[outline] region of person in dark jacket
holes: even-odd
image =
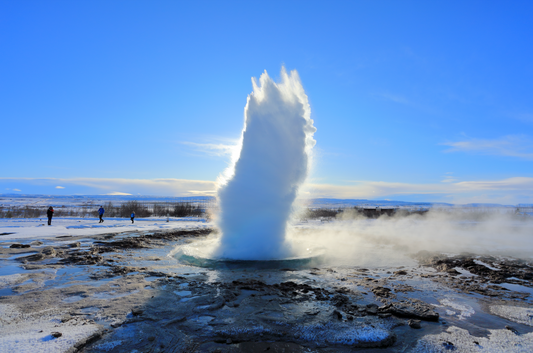
[[[103,207],[104,206],[101,206],[98,211],[99,215],[99,219],[100,219],[99,223],[100,223],[104,222],[103,218],[102,218],[105,211]]]
[[[134,223],[135,213],[133,210],[130,216],[131,216],[132,225]]]
[[[51,206],[50,206],[47,211],[48,223],[49,227],[51,224],[54,211],[53,207]]]

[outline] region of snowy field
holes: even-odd
[[[101,234],[137,231],[149,231],[179,229],[196,228],[206,223],[205,218],[190,217],[182,218],[169,218],[167,223],[167,218],[137,218],[133,224],[130,219],[110,218],[104,218],[104,223],[99,223],[99,218],[63,218],[59,217],[53,219],[51,227],[47,225],[47,218],[36,218],[0,219],[0,240],[26,239],[37,240],[62,236],[89,236]]]
[[[261,351],[308,352],[350,352],[354,349],[371,348],[383,353],[416,352],[533,352],[533,268],[531,264],[533,224],[528,217],[501,214],[475,221],[452,214],[430,212],[423,216],[368,218],[352,217],[347,213],[338,219],[298,221],[290,228],[289,237],[294,245],[321,249],[326,255],[318,262],[301,267],[285,264],[279,268],[202,268],[186,262],[177,255],[184,249],[192,248],[206,251],[217,239],[213,223],[203,218],[136,218],[134,224],[127,218],[87,218],[54,217],[49,227],[46,218],[0,218],[0,352],[92,352],[97,353],[142,351],[249,352]],[[26,198],[19,206],[32,202],[47,206],[51,201]],[[79,207],[76,200],[66,207]]]

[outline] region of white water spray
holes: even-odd
[[[292,70],[289,75],[282,67],[280,83],[275,83],[268,75],[266,71],[260,76],[259,84],[252,78],[253,92],[248,97],[245,109],[245,117],[240,154],[231,170],[227,174],[232,176],[218,189],[218,200],[220,208],[217,224],[222,234],[215,257],[231,259],[256,260],[280,259],[292,256],[291,246],[285,240],[286,231],[293,204],[297,196],[299,188],[307,177],[310,161],[310,154],[315,142],[313,135],[316,130],[310,117],[310,106],[297,72]]]

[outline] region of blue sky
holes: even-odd
[[[247,95],[252,91],[250,77],[259,77],[264,70],[277,79],[282,65],[298,71],[308,95],[317,132],[315,165],[306,190],[313,196],[402,200],[413,201],[533,203],[533,3],[529,1],[239,1],[226,2],[204,1],[0,1],[0,109],[3,152],[0,161],[0,193],[81,194],[127,193],[149,195],[189,195],[213,191],[215,178],[228,166],[228,149],[240,136]]]

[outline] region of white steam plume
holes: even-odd
[[[310,152],[315,143],[313,135],[316,130],[310,117],[310,106],[296,70],[288,73],[282,67],[280,83],[275,83],[268,75],[266,71],[260,76],[259,84],[252,78],[253,93],[249,95],[245,109],[245,120],[242,135],[242,145],[239,157],[226,173],[230,178],[218,191],[218,200],[220,208],[217,224],[221,232],[220,243],[215,253],[217,257],[232,259],[262,260],[283,258],[291,255],[291,247],[285,241],[286,228],[299,188],[306,178],[310,162]]]
[[[328,265],[343,265],[369,267],[386,267],[416,264],[409,256],[420,251],[440,252],[452,254],[469,253],[476,255],[511,256],[531,260],[533,252],[533,221],[532,217],[493,213],[481,214],[483,218],[461,211],[450,213],[433,209],[424,216],[413,215],[405,217],[400,215],[392,217],[383,216],[378,219],[368,219],[346,210],[338,220],[326,223],[311,221],[291,229],[290,235],[294,243],[303,242],[308,246],[323,247],[326,251]]]

